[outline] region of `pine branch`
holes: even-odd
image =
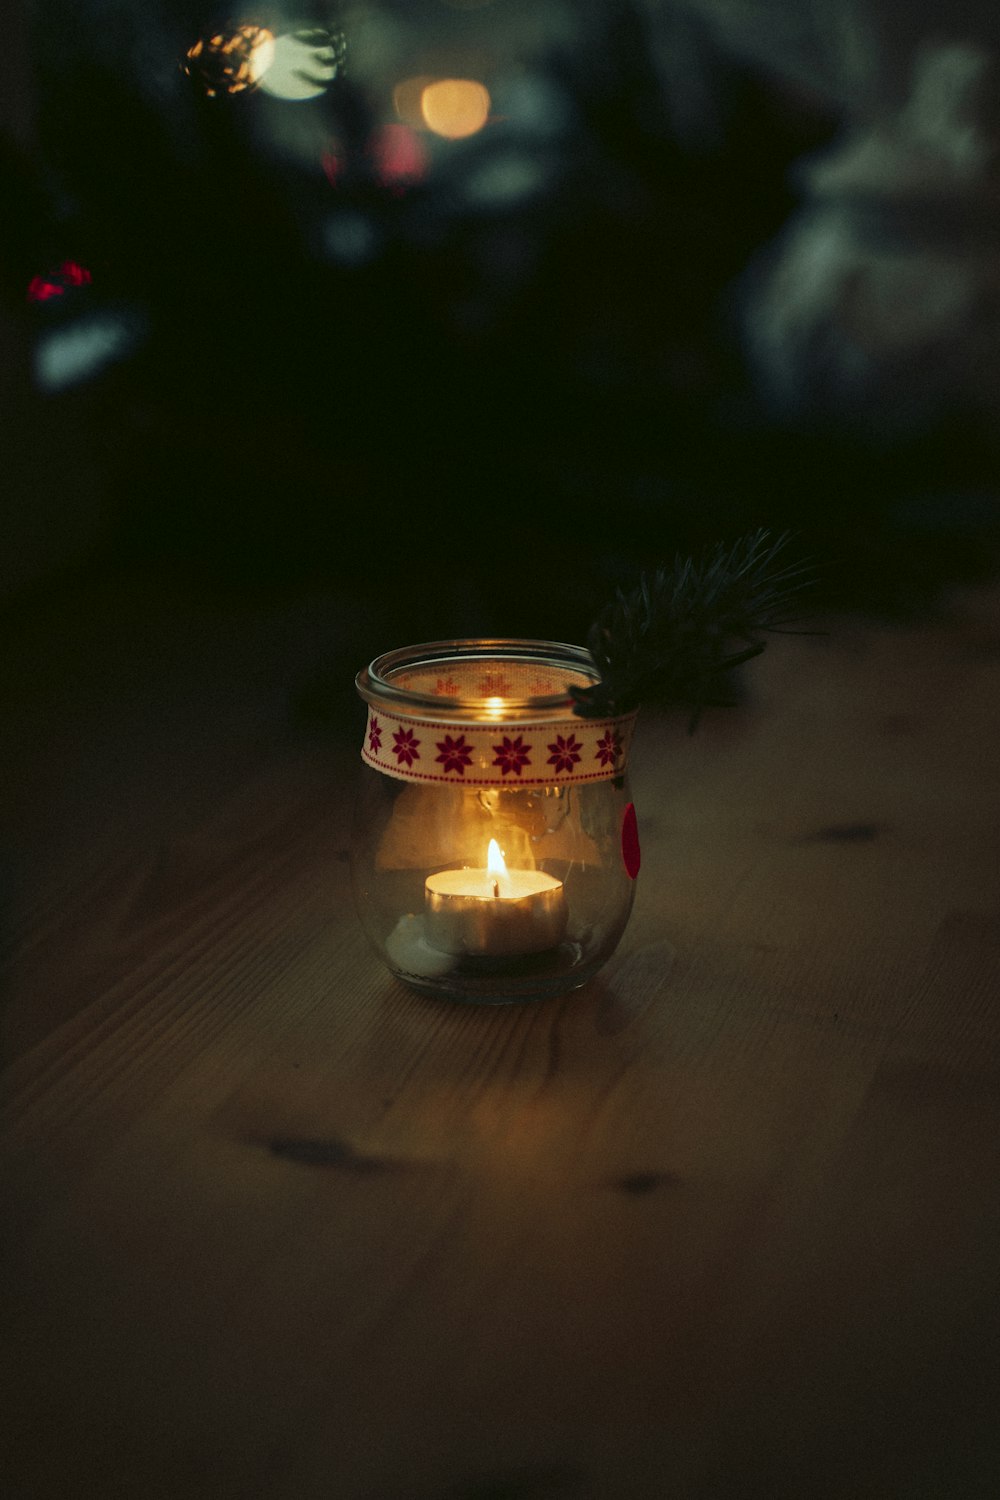
[[[692,709],[692,730],[704,706],[721,700],[715,695],[729,673],[766,649],[761,634],[779,631],[794,620],[802,591],[813,583],[812,569],[805,565],[784,565],[781,555],[791,539],[785,532],[772,541],[770,531],[760,529],[730,544],[721,544],[699,559],[676,557],[673,563],[641,576],[636,586],[627,593],[620,590],[592,625],[587,644],[601,675],[599,681],[587,689],[571,688],[576,714],[585,718],[611,717],[648,704],[664,707],[682,705]]]

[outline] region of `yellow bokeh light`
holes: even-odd
[[[424,128],[425,124],[422,106],[422,97],[425,90],[434,80],[430,75],[419,75],[401,81],[393,88],[393,103],[397,117],[403,122],[411,127]]]
[[[425,86],[420,97],[420,107],[424,122],[430,130],[447,139],[459,139],[473,135],[484,126],[489,116],[490,96],[485,86],[475,80],[459,79],[440,79]]]
[[[270,65],[274,55],[274,35],[266,28],[254,25],[242,25],[230,31],[219,32],[197,41],[187,52],[183,63],[184,71],[201,85],[207,97],[215,97],[219,94],[237,94],[255,88]]]

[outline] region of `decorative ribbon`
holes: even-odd
[[[379,772],[404,781],[473,786],[533,787],[614,779],[624,773],[637,713],[600,721],[575,718],[535,723],[451,723],[389,714],[370,706],[362,752],[362,759]]]

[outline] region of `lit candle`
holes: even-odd
[[[490,840],[486,867],[440,871],[425,880],[425,929],[427,942],[438,951],[455,955],[512,956],[540,953],[558,945],[565,931],[567,915],[562,881],[539,870],[508,870],[496,840]]]

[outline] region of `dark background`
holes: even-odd
[[[12,39],[2,158],[6,608],[16,609],[84,571],[177,577],[226,593],[340,591],[375,611],[390,604],[407,638],[494,631],[579,638],[603,596],[646,564],[763,526],[794,532],[793,549],[818,563],[818,601],[895,613],[926,608],[953,579],[983,576],[995,560],[995,435],[990,417],[955,388],[908,405],[893,384],[854,404],[839,391],[798,404],[776,401],[747,344],[755,270],[803,208],[801,166],[835,148],[858,118],[834,89],[802,86],[760,38],[753,58],[687,6],[464,4],[296,7],[296,19],[324,25],[346,42],[345,65],[319,99],[282,103],[257,90],[207,96],[205,75],[181,67],[191,43],[238,18],[181,0],[23,7]],[[447,142],[417,130],[420,172],[386,168],[385,129],[400,130],[391,90],[400,77],[421,74],[482,78],[494,101],[488,125],[471,139]],[[280,30],[280,7],[262,6],[245,17]],[[40,300],[27,290],[39,276],[57,291]],[[84,267],[90,281],[73,286],[66,264]]]

